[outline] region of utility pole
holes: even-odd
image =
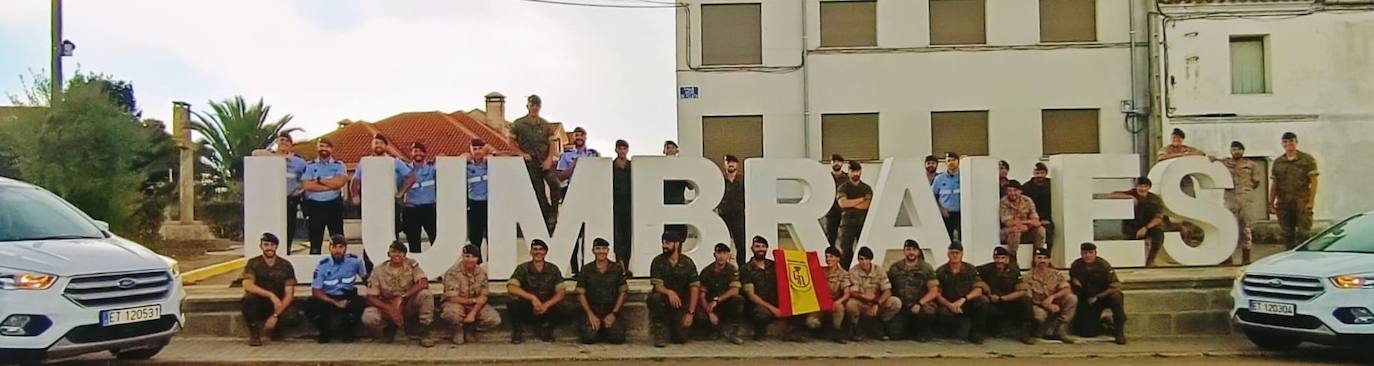
[[[59,101],[63,88],[63,79],[62,64],[63,50],[62,23],[62,0],[51,0],[51,64],[52,72],[49,105],[51,106]]]

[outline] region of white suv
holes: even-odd
[[[1259,347],[1269,349],[1290,349],[1305,341],[1336,346],[1367,347],[1374,344],[1374,211],[1351,217],[1326,229],[1295,249],[1269,256],[1247,267],[1232,290],[1234,302],[1233,317],[1248,338]]]
[[[174,262],[139,245],[111,234],[107,224],[92,219],[62,199],[40,188],[0,177],[0,363],[32,363],[107,350],[120,359],[148,359],[157,354],[183,326],[185,319],[181,310],[185,295]]]

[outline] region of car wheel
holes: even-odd
[[[155,347],[157,348],[152,348],[128,350],[111,350],[110,353],[120,360],[147,360],[152,358],[158,354],[164,347]]]
[[[1298,338],[1273,334],[1265,332],[1246,330],[1245,335],[1250,341],[1261,349],[1272,350],[1286,350],[1294,348],[1300,344],[1302,340]]]

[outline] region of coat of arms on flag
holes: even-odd
[[[826,311],[830,311],[833,306],[833,302],[825,273],[821,266],[816,253],[797,250],[775,249],[773,253],[776,268],[779,308],[782,312],[788,316]]]

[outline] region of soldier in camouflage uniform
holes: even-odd
[[[548,190],[557,190],[558,186],[549,184],[548,174],[556,162],[556,155],[550,152],[556,151],[554,144],[550,137],[551,125],[540,116],[542,105],[542,99],[536,95],[530,95],[527,99],[527,115],[519,118],[512,122],[511,131],[513,139],[517,144],[525,161],[530,180],[533,186],[537,201],[546,222],[551,226],[555,219],[555,208],[548,199]]]
[[[737,345],[744,343],[739,336],[739,323],[743,314],[744,299],[740,293],[741,286],[737,267],[731,263],[731,247],[724,243],[716,243],[714,250],[714,262],[702,269],[699,277],[701,287],[697,320],[711,327],[713,336],[719,337],[723,334],[729,342]]]
[[[892,296],[892,286],[889,277],[880,265],[873,263],[874,252],[867,247],[862,247],[858,254],[859,262],[850,270],[851,292],[851,299],[847,307],[847,314],[861,331],[856,332],[853,339],[861,339],[861,333],[876,334],[877,339],[890,340],[887,329],[891,322],[902,309],[902,303],[899,298]],[[865,328],[864,323],[870,324]]]
[[[1297,150],[1297,135],[1288,131],[1282,137],[1281,142],[1285,153],[1274,159],[1273,164],[1269,197],[1269,212],[1276,215],[1281,229],[1281,241],[1289,248],[1293,248],[1307,239],[1311,229],[1314,204],[1317,192],[1319,171],[1314,157],[1307,153]]]
[[[861,180],[862,170],[862,165],[856,161],[849,161],[848,179],[837,188],[836,199],[842,211],[842,218],[839,230],[838,246],[844,254],[841,263],[847,270],[852,263],[856,243],[861,233],[873,196],[873,189]]]
[[[739,170],[740,160],[735,155],[726,155],[724,159],[724,176],[725,188],[721,201],[716,209],[717,213],[726,224],[732,242],[738,252],[737,262],[742,263],[745,259],[744,254],[746,250],[745,233],[745,189],[744,178]]]
[[[1245,202],[1249,201],[1261,182],[1261,174],[1257,165],[1244,157],[1245,147],[1240,141],[1233,141],[1230,147],[1231,157],[1220,160],[1228,169],[1232,175],[1234,187],[1225,191],[1225,205],[1233,214],[1236,218],[1239,230],[1237,248],[1241,253],[1243,264],[1249,264],[1252,245],[1252,241],[1250,221],[1246,216],[1244,210]],[[1228,257],[1226,264],[1233,263],[1234,258]]]
[[[942,306],[938,311],[941,318],[945,320],[951,330],[955,330],[956,336],[962,336],[966,328],[968,332],[968,341],[974,344],[982,344],[986,327],[987,306],[986,285],[979,276],[977,268],[971,264],[962,261],[963,247],[957,240],[949,246],[947,253],[949,261],[936,270],[940,295],[937,299]]]
[[[1051,250],[1043,248],[1035,250],[1033,267],[1027,274],[1025,279],[1034,305],[1033,316],[1039,327],[1035,335],[1071,344],[1077,341],[1068,335],[1066,328],[1075,315],[1078,299],[1072,292],[1069,282],[1065,275],[1051,266]]]
[[[836,247],[827,247],[825,251],[826,266],[825,271],[828,286],[833,302],[831,312],[817,312],[806,315],[806,326],[810,329],[817,329],[821,327],[823,318],[828,316],[831,321],[830,337],[832,341],[842,344],[847,343],[846,336],[853,329],[848,325],[853,321],[848,318],[848,305],[852,302],[850,292],[852,285],[850,281],[850,274],[840,264],[842,253]]]
[[[610,243],[603,238],[595,238],[592,244],[594,261],[584,265],[582,269],[575,277],[577,285],[575,290],[585,317],[579,328],[579,340],[585,344],[594,344],[602,341],[613,344],[623,344],[626,340],[626,323],[618,318],[628,291],[625,270],[620,263],[609,260]]]
[[[989,330],[993,331],[997,329],[997,325],[1007,323],[1020,326],[1018,337],[1021,342],[1027,344],[1033,344],[1032,336],[1034,329],[1032,305],[1026,283],[1022,280],[1021,271],[1013,261],[1014,257],[1007,248],[998,246],[994,250],[994,261],[977,268],[979,273],[988,290],[987,297],[990,303],[989,312],[990,323]]]
[[[464,247],[462,259],[444,273],[443,279],[444,291],[440,317],[453,326],[453,343],[459,345],[477,340],[477,332],[493,329],[501,323],[500,316],[494,308],[488,304],[489,279],[486,269],[478,265],[481,250],[476,246],[470,244]]]
[[[1121,291],[1121,284],[1111,264],[1104,259],[1097,256],[1097,247],[1092,243],[1081,243],[1080,248],[1080,259],[1075,260],[1070,267],[1071,286],[1079,301],[1073,322],[1078,334],[1087,337],[1095,337],[1102,333],[1102,314],[1104,310],[1111,310],[1114,326],[1112,330],[1116,343],[1124,345],[1127,341],[1124,335],[1124,329],[1127,317],[1124,311],[1124,297]]]
[[[741,268],[740,275],[745,295],[749,300],[751,305],[746,311],[753,325],[753,336],[756,341],[764,340],[767,335],[768,326],[776,321],[785,320],[784,339],[788,341],[799,342],[805,339],[800,333],[792,331],[792,321],[804,321],[804,316],[791,320],[778,306],[779,295],[775,263],[766,257],[769,246],[768,241],[759,235],[752,238],[751,249],[753,256],[750,262]]]
[[[933,330],[937,307],[936,299],[939,295],[939,284],[933,267],[925,261],[919,245],[916,241],[907,239],[904,243],[904,259],[895,263],[886,271],[894,294],[902,303],[902,309],[890,323],[888,333],[891,339],[905,339],[914,338],[921,342],[929,341]]]
[[[508,309],[512,327],[511,343],[518,344],[523,343],[524,325],[535,325],[536,335],[546,342],[554,341],[553,332],[558,322],[562,321],[570,311],[569,307],[563,306],[566,294],[562,284],[565,278],[560,270],[554,263],[545,261],[549,246],[542,240],[536,239],[530,241],[531,260],[517,266],[507,283],[507,288],[511,298]]]
[[[663,253],[654,258],[651,263],[650,278],[653,289],[647,299],[651,320],[651,330],[655,347],[662,347],[666,346],[665,331],[670,332],[672,341],[677,344],[683,344],[687,341],[686,330],[691,328],[694,321],[700,289],[700,283],[697,268],[691,258],[681,254],[681,244],[684,239],[677,231],[666,231],[662,236]]]
[[[433,319],[434,299],[428,290],[428,279],[420,267],[418,261],[406,257],[408,247],[398,239],[388,249],[388,260],[376,266],[368,281],[369,293],[367,300],[369,307],[363,312],[362,323],[375,337],[389,343],[394,341],[395,331],[399,329],[406,330],[410,335],[419,337],[421,346],[432,347],[436,344],[430,336],[430,325]]]

